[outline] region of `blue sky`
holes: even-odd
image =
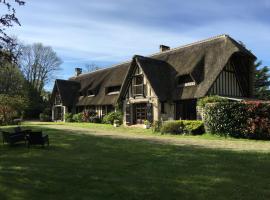
[[[243,41],[250,50],[262,61],[264,65],[270,65],[270,0],[258,0],[254,1],[244,0],[191,0],[187,1],[177,0],[168,0],[164,1],[158,0],[78,0],[74,1],[70,0],[27,0],[26,5],[17,9],[17,15],[21,22],[22,26],[13,28],[9,31],[25,43],[43,42],[43,44],[52,46],[54,49],[63,60],[62,71],[58,74],[58,78],[66,79],[74,74],[74,68],[78,66],[83,66],[87,63],[95,63],[102,67],[107,67],[113,64],[128,60],[135,54],[148,55],[157,52],[160,44],[164,44],[173,47],[177,47],[192,42],[225,33],[228,34],[237,40]]]

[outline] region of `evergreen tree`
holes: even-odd
[[[262,63],[261,61],[257,61],[254,65],[255,70],[254,73],[254,96],[257,98],[265,100],[270,100],[270,68],[266,66],[262,67],[261,68]]]

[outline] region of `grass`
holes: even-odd
[[[11,147],[4,145],[0,145],[0,199],[29,199],[33,200],[38,199],[126,199],[210,199],[270,199],[270,175],[269,171],[270,165],[270,152],[264,153],[240,151],[217,150],[184,146],[158,144],[143,140],[129,140],[78,134],[66,131],[50,129],[36,124],[31,128],[40,129],[50,136],[51,146],[47,148],[34,147],[29,150],[22,145]],[[151,134],[147,132],[142,134]]]

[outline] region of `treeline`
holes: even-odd
[[[20,44],[16,39],[13,39],[12,43],[8,43],[1,49],[0,60],[0,124],[10,124],[16,118],[37,119],[41,112],[49,114],[50,112],[50,92],[45,91],[44,86],[55,79],[55,73],[60,70],[61,60],[53,49],[40,43],[36,43],[29,45]]]

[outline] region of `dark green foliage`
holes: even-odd
[[[184,125],[182,121],[168,121],[170,122],[165,122],[162,127],[161,129],[161,133],[177,134],[182,134],[184,129]]]
[[[184,133],[186,133],[192,135],[200,135],[204,133],[205,132],[204,128],[204,124],[203,121],[195,120],[182,120],[184,125]]]
[[[254,83],[254,96],[257,98],[266,100],[270,100],[270,70],[268,66],[261,67],[262,63],[261,61],[254,63],[255,72]]]
[[[113,124],[114,122],[114,120],[119,120],[121,125],[123,120],[123,114],[119,111],[115,111],[117,112],[113,112],[106,114],[108,115],[105,115],[102,121],[102,123],[109,124]]]
[[[270,105],[258,102],[240,103],[241,102],[235,103],[222,103],[210,104],[206,106],[205,117],[205,124],[208,132],[215,134],[240,138],[263,139],[270,139]]]
[[[101,119],[97,116],[92,116],[89,118],[89,122],[92,123],[101,123]]]
[[[160,132],[161,130],[162,125],[162,121],[155,121],[153,122],[151,128],[152,126],[152,131],[155,132]]]
[[[202,121],[188,120],[178,120],[176,121],[169,121],[164,123],[161,128],[161,133],[178,134],[189,134],[194,135],[203,134],[204,132],[204,125]]]
[[[65,113],[64,119],[65,117],[65,122],[73,122],[73,114],[71,113]]]
[[[207,96],[203,98],[200,99],[197,103],[197,105],[203,107],[203,108],[207,105],[205,104],[211,103],[224,102],[228,102],[229,100],[225,98],[219,97],[221,96],[214,95],[212,96]]]
[[[22,109],[23,111],[26,106],[27,102],[23,97],[19,96],[13,96],[2,94],[0,94],[0,125],[5,125],[12,124],[14,119],[17,118],[21,118],[22,116]]]
[[[240,103],[235,103],[229,102],[231,103],[222,103],[210,104],[206,106],[205,115],[205,123],[207,130],[208,131],[212,133],[219,134],[226,136],[239,137],[243,137],[243,132],[245,129],[247,125],[246,124],[248,118],[246,110],[246,104]]]
[[[51,119],[50,115],[44,113],[40,113],[39,117],[40,119],[40,121],[45,122],[51,121]]]
[[[83,113],[77,113],[79,114],[74,114],[72,118],[73,121],[76,122],[83,122]]]

